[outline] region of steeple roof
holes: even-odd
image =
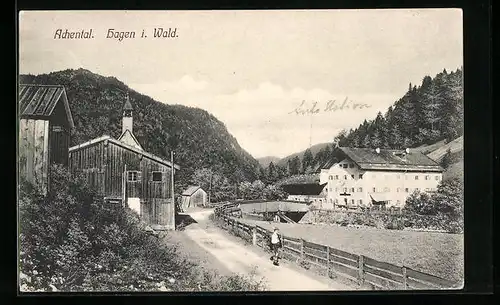
[[[128,92],[127,95],[126,102],[125,102],[123,110],[133,110],[132,106],[130,102]]]

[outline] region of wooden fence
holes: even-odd
[[[353,254],[327,246],[318,244],[304,240],[283,235],[283,246],[282,253],[285,259],[304,265],[311,265],[323,270],[328,277],[340,276],[353,282],[360,286],[380,290],[402,290],[413,289],[436,290],[457,287],[456,283],[430,274],[425,273],[403,266],[398,266],[388,263],[375,260],[366,256]],[[246,241],[269,251],[269,238],[272,232],[257,225],[253,226],[241,222],[234,218],[223,213],[224,209],[221,207],[215,214],[215,219],[219,221],[223,228],[240,237]]]

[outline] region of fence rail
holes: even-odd
[[[374,289],[383,290],[395,290],[418,289],[432,290],[458,287],[456,283],[436,276],[415,270],[405,266],[398,266],[385,262],[380,261],[361,255],[357,255],[327,246],[284,235],[283,240],[283,254],[285,259],[302,264],[310,264],[325,271],[328,276],[341,276],[361,286],[369,286]],[[214,214],[216,220],[220,222],[223,228],[240,237],[246,241],[269,251],[269,238],[272,232],[257,225],[253,226],[243,223],[223,212],[230,211],[235,208],[234,202],[225,207],[218,207]]]

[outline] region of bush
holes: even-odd
[[[193,278],[199,279],[200,272],[194,264],[180,257],[174,247],[164,245],[156,238],[145,231],[145,224],[140,221],[138,215],[129,209],[118,208],[108,205],[89,188],[81,177],[70,175],[62,166],[54,166],[51,171],[51,192],[42,197],[34,187],[24,182],[20,186],[20,262],[21,280],[20,285],[22,291],[124,291],[151,290],[197,290],[198,286],[209,290],[214,287],[212,282],[194,281]],[[214,275],[219,283],[223,281],[230,281],[231,285],[228,289],[253,288],[257,289],[259,286],[244,278],[230,279]]]

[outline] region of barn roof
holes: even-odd
[[[65,89],[62,85],[51,85],[29,84],[21,84],[19,86],[18,99],[20,117],[43,118],[43,117],[47,118],[51,116],[59,101],[62,100],[69,124],[71,128],[74,128],[74,124],[72,116],[66,94]]]
[[[445,170],[437,163],[422,153],[420,152],[410,151],[408,154],[401,150],[382,149],[377,153],[375,149],[365,148],[339,147],[339,151],[358,165],[362,170],[382,170],[405,171],[430,171],[441,172]]]
[[[86,147],[106,140],[116,145],[147,157],[157,162],[167,166],[172,167],[172,163],[157,156],[127,144],[115,139],[110,136],[105,135],[103,136],[78,145],[69,148],[69,152],[77,151]],[[180,165],[174,164],[174,168],[178,170],[180,169]]]
[[[200,186],[190,186],[181,194],[184,196],[190,196],[194,194],[197,190],[201,188]]]
[[[322,191],[326,185],[327,183],[322,184],[316,183],[309,183],[305,184],[304,183],[300,184],[290,184],[282,185],[283,190],[289,194],[290,195],[319,195]]]

